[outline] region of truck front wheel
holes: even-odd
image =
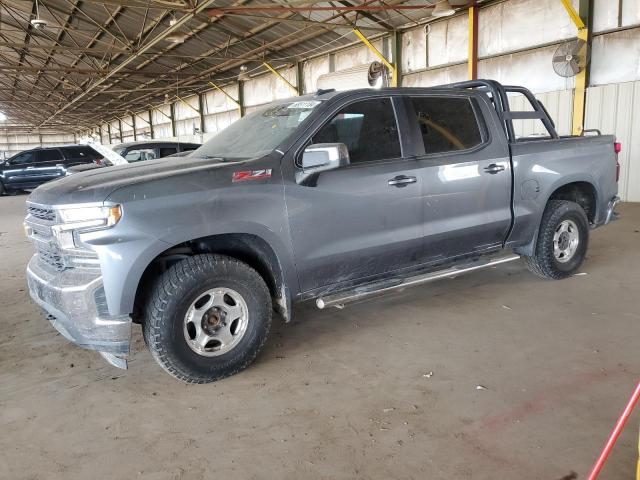
[[[204,254],[190,257],[173,265],[157,279],[144,311],[143,330],[144,339],[154,358],[170,375],[189,383],[208,383],[237,373],[252,363],[265,342],[271,325],[272,309],[269,291],[262,277],[252,268],[236,259],[219,255]]]
[[[587,217],[582,207],[575,202],[560,200],[550,200],[546,206],[541,223],[534,255],[524,257],[528,269],[540,277],[550,279],[560,279],[572,275],[581,265],[585,257],[588,243],[589,227]]]

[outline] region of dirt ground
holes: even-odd
[[[26,196],[0,197],[0,479],[8,479],[292,479],[584,479],[638,378],[640,339],[640,204],[620,206],[621,220],[594,232],[583,274],[557,283],[536,279],[518,262],[337,310],[317,311],[311,304],[296,308],[294,322],[286,326],[277,321],[267,346],[254,365],[240,375],[209,385],[190,387],[164,374],[145,349],[138,326],[134,326],[134,347],[128,372],[108,366],[96,353],[76,348],[59,335],[42,317],[26,293],[24,268],[33,250],[21,231]],[[633,478],[636,467],[639,414],[633,416],[601,478]]]

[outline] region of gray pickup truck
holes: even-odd
[[[236,122],[186,158],[156,160],[81,173],[43,185],[28,197],[25,229],[38,251],[27,265],[29,293],[58,331],[77,345],[99,351],[111,364],[126,368],[133,322],[142,324],[144,338],[154,358],[170,374],[186,382],[205,383],[234,374],[252,363],[267,338],[274,310],[289,322],[292,302],[314,300],[319,308],[338,306],[373,295],[521,258],[541,278],[561,279],[577,271],[585,256],[590,229],[608,223],[616,214],[619,145],[612,136],[559,137],[544,107],[527,89],[481,80],[430,88],[402,88],[340,92],[326,91],[267,104]],[[541,121],[547,135],[518,139],[514,121]],[[509,97],[523,94],[531,107],[525,111],[511,111]]]

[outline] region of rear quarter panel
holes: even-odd
[[[567,184],[577,182],[589,182],[596,190],[596,210],[594,222],[597,226],[604,222],[608,202],[617,193],[616,172],[616,157],[613,144],[615,140],[612,135],[602,136],[568,137],[559,139],[535,140],[511,144],[513,167],[513,197],[514,225],[507,242],[509,247],[533,246],[544,210],[548,200],[557,189]]]

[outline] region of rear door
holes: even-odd
[[[169,145],[165,146],[161,146],[157,149],[159,150],[158,157],[160,158],[172,155],[178,152],[178,150],[177,145]]]
[[[334,113],[326,123],[315,132],[305,145],[321,143],[344,143],[349,151],[351,164],[346,167],[318,173],[310,182],[292,182],[285,185],[286,202],[296,262],[302,290],[307,291],[390,272],[419,262],[422,254],[422,204],[421,197],[422,179],[418,162],[404,156],[394,103],[390,97],[374,97],[347,104]]]
[[[93,163],[97,163],[96,160],[101,160],[103,156],[90,147],[85,145],[80,146],[62,147],[61,150],[63,152],[65,159],[64,163],[65,167],[69,167],[75,165]]]
[[[417,152],[417,159],[422,169],[424,188],[424,210],[425,256],[428,262],[438,262],[462,255],[490,250],[501,247],[511,223],[511,171],[509,153],[504,132],[496,125],[487,105],[472,96],[461,95],[418,95],[406,97],[405,103],[410,114]]]
[[[39,184],[61,177],[65,175],[64,159],[60,150],[56,148],[49,149],[44,149],[37,152],[34,168],[30,171],[33,181]]]

